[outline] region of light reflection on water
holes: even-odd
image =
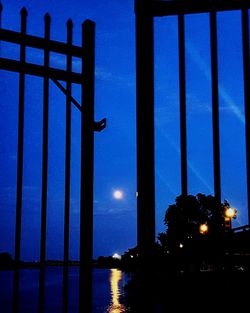
[[[122,279],[122,271],[121,271],[117,269],[111,269],[110,272],[110,278],[111,298],[112,303],[109,306],[106,312],[107,313],[122,313],[126,312],[126,309],[124,305],[120,303],[121,290],[120,285],[119,285]]]
[[[14,301],[17,308],[16,312],[21,313],[37,313],[42,311],[39,309],[40,297],[40,271],[36,268],[30,269],[21,269],[19,272],[18,289],[15,288],[14,279],[14,271],[10,270],[0,271],[0,313],[13,313]],[[78,313],[79,305],[79,267],[69,267],[67,287],[65,290],[64,271],[62,267],[49,267],[45,269],[44,286],[43,309],[43,313]],[[92,313],[122,313],[129,312],[129,308],[123,303],[124,297],[123,285],[129,279],[122,271],[115,269],[93,269],[93,292],[92,296],[93,304]],[[17,292],[17,303],[14,296]]]

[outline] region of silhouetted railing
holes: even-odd
[[[250,223],[250,105],[250,67],[249,44],[249,16],[250,0],[169,0],[135,0],[136,26],[136,62],[137,66],[136,70],[137,96],[137,184],[138,200],[137,204],[138,214],[138,244],[141,249],[149,252],[153,247],[155,236],[155,217],[154,148],[154,67],[154,32],[153,21],[154,17],[174,15],[178,16],[179,62],[179,83],[180,105],[180,120],[181,184],[182,194],[187,194],[188,190],[187,155],[186,102],[186,76],[185,53],[185,14],[208,13],[210,17],[210,43],[211,65],[212,100],[212,116],[213,150],[214,190],[215,196],[220,203],[221,199],[221,181],[220,148],[219,103],[218,68],[217,33],[217,12],[221,11],[236,10],[241,10],[243,55],[244,79],[245,113],[246,159],[246,167],[248,203],[248,218]]]
[[[66,43],[55,41],[50,38],[51,30],[51,19],[48,13],[44,16],[44,37],[38,37],[27,34],[27,19],[28,13],[25,7],[21,9],[20,33],[0,27],[0,40],[20,46],[20,57],[18,61],[7,58],[0,57],[0,69],[19,73],[19,78],[18,135],[16,210],[15,247],[15,264],[17,268],[14,275],[14,287],[13,308],[14,312],[18,311],[19,272],[17,267],[20,265],[21,245],[22,208],[23,192],[23,167],[24,133],[25,89],[26,74],[43,78],[43,118],[42,139],[42,176],[40,254],[39,312],[43,313],[44,303],[44,289],[46,257],[47,204],[48,176],[48,151],[49,121],[49,106],[50,80],[58,87],[65,96],[66,100],[65,173],[64,222],[64,265],[68,266],[69,258],[70,210],[70,193],[71,137],[71,104],[74,104],[81,114],[81,144],[79,148],[81,152],[80,227],[80,287],[79,291],[80,297],[79,309],[89,311],[90,302],[81,295],[91,296],[91,272],[93,248],[93,181],[94,131],[102,131],[106,126],[106,118],[98,122],[94,122],[94,82],[95,60],[95,25],[94,21],[86,20],[82,25],[82,46],[73,45],[73,24],[71,18],[67,22],[67,39]],[[33,64],[26,61],[26,47],[38,48],[44,52],[44,65]],[[66,56],[66,70],[53,68],[50,64],[50,55],[52,51]],[[67,312],[68,269],[65,267],[63,280],[64,286],[64,312]],[[72,84],[77,84],[81,86],[81,104],[78,103],[72,95]],[[82,64],[81,73],[73,72],[72,67],[72,57],[80,59]],[[0,21],[2,21],[2,6],[0,2]],[[66,82],[66,88],[62,85],[60,81]]]
[[[44,263],[46,259],[46,224],[47,220],[48,144],[49,88],[49,80],[53,81],[58,88],[65,94],[66,100],[66,130],[65,185],[65,214],[64,237],[64,261],[68,263],[69,253],[70,180],[70,169],[71,157],[70,153],[71,141],[71,104],[75,105],[82,115],[81,144],[82,155],[81,170],[81,221],[84,220],[81,224],[81,248],[87,241],[88,253],[86,246],[81,255],[82,259],[86,257],[92,255],[92,228],[88,225],[92,225],[93,185],[93,132],[102,130],[106,125],[105,119],[99,122],[94,122],[94,51],[95,23],[89,20],[85,21],[82,25],[82,46],[76,46],[72,44],[73,38],[73,22],[69,19],[67,23],[67,43],[51,40],[50,35],[50,29],[51,19],[48,13],[44,16],[44,38],[38,37],[27,34],[27,11],[24,7],[21,11],[21,31],[18,32],[0,28],[0,40],[16,44],[20,46],[20,57],[19,61],[13,60],[9,58],[0,58],[0,69],[19,73],[19,106],[18,129],[17,185],[16,206],[16,226],[15,249],[15,260],[18,264],[20,260],[20,250],[22,215],[23,164],[24,128],[25,84],[26,75],[38,76],[43,78],[43,146],[42,161],[41,232],[40,263]],[[26,47],[38,48],[44,51],[44,65],[39,65],[26,62]],[[66,56],[66,70],[53,68],[50,64],[50,52],[55,52]],[[76,84],[81,85],[82,91],[82,103],[80,104],[76,101],[72,95],[72,84]],[[81,73],[72,71],[72,57],[80,58],[82,63]],[[58,81],[66,81],[66,89],[62,84]],[[2,4],[0,12],[2,14]],[[88,236],[86,240],[84,236]]]
[[[245,225],[243,226],[237,227],[232,229],[232,231],[236,233],[239,232],[249,231],[250,229],[250,225]]]

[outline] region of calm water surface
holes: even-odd
[[[123,288],[126,283],[128,278],[120,270],[114,269],[93,269],[93,313],[118,313],[129,312],[124,303],[124,293]],[[79,268],[70,266],[68,276],[67,311],[65,307],[65,296],[63,286],[63,267],[48,267],[45,272],[45,280],[44,309],[43,313],[78,313],[78,308]],[[14,301],[19,304],[15,312],[22,313],[37,313],[39,305],[39,269],[22,269],[19,273],[19,286],[18,301]],[[13,271],[0,271],[0,313],[6,313],[13,312],[13,305],[14,275]]]

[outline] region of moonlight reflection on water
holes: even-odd
[[[69,267],[67,288],[65,290],[64,267],[54,266],[45,268],[44,289],[45,295],[40,303],[40,296],[40,272],[39,268],[30,268],[20,269],[17,284],[17,289],[14,285],[14,271],[10,270],[4,270],[0,271],[0,313],[6,313],[13,312],[13,304],[18,308],[18,313],[35,313],[40,312],[39,305],[42,304],[43,309],[43,313],[49,313],[54,312],[59,313],[64,312],[71,313],[75,313],[79,311],[79,267],[75,266]],[[93,268],[93,294],[92,313],[121,313],[130,312],[130,308],[124,304],[124,296],[123,285],[127,283],[129,277],[121,271],[117,269],[99,269]],[[91,302],[91,299],[84,299]]]
[[[126,312],[126,309],[124,305],[120,303],[121,290],[119,284],[122,278],[122,271],[121,271],[117,269],[111,269],[110,272],[110,278],[111,296],[112,296],[111,300],[112,302],[108,308],[106,312],[109,313],[122,313]]]

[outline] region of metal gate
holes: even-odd
[[[0,35],[0,40],[19,45],[20,49],[20,57],[18,61],[8,58],[0,58],[0,69],[19,73],[19,89],[18,132],[17,175],[16,209],[15,244],[15,265],[17,269],[14,275],[14,287],[13,308],[14,312],[18,312],[18,302],[19,276],[18,267],[20,263],[20,251],[22,216],[23,170],[24,128],[25,94],[25,79],[27,74],[43,78],[43,118],[42,141],[42,176],[40,254],[39,312],[43,312],[44,304],[44,280],[46,260],[46,241],[47,207],[48,165],[48,140],[49,132],[48,128],[49,116],[49,81],[53,82],[65,96],[66,101],[65,170],[64,226],[64,277],[63,291],[64,313],[67,309],[68,271],[67,266],[69,261],[70,205],[70,199],[71,129],[71,104],[75,105],[81,115],[81,131],[80,135],[81,141],[81,159],[80,208],[80,292],[79,311],[86,310],[90,312],[91,308],[91,276],[93,245],[93,185],[94,131],[102,131],[106,126],[106,118],[98,122],[94,122],[94,98],[95,54],[95,25],[94,21],[86,20],[82,25],[82,46],[73,45],[73,24],[70,18],[67,23],[67,43],[50,40],[50,29],[51,19],[48,13],[44,16],[44,37],[38,37],[27,34],[27,10],[22,7],[21,14],[20,32],[4,29],[1,24]],[[26,62],[26,47],[36,48],[43,51],[44,59],[43,66]],[[66,70],[53,68],[50,64],[50,52],[55,52],[66,56]],[[81,103],[79,104],[72,95],[72,84],[77,84],[81,86]],[[81,62],[81,73],[73,72],[72,67],[72,58],[78,58]],[[3,7],[0,2],[0,22]],[[65,88],[61,82],[67,83]]]
[[[210,21],[210,41],[212,96],[212,116],[213,150],[214,192],[217,201],[221,201],[220,145],[219,116],[218,58],[217,47],[217,12],[222,11],[237,10],[241,11],[243,55],[245,118],[247,191],[248,197],[248,219],[250,224],[250,105],[250,91],[249,87],[250,83],[249,31],[249,19],[248,10],[250,7],[250,0],[206,0],[202,1],[196,0],[165,0],[135,0],[136,26],[136,62],[137,66],[136,70],[137,92],[137,182],[138,200],[137,204],[138,216],[138,244],[142,251],[147,252],[153,248],[155,240],[155,205],[154,162],[154,30],[153,23],[154,17],[177,15],[178,19],[179,61],[179,85],[180,107],[181,177],[181,191],[184,196],[188,192],[187,169],[187,152],[186,101],[185,30],[185,15],[197,13],[209,13]]]

